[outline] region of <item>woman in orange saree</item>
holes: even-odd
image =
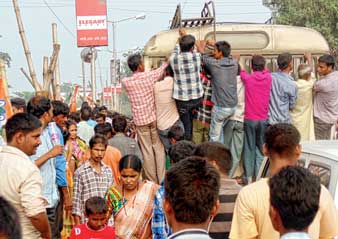
[[[158,189],[158,185],[149,181],[141,181],[140,179],[142,168],[142,161],[135,155],[126,155],[120,160],[119,169],[121,173],[120,184],[110,187],[107,191],[105,197],[108,207],[108,213],[107,217],[114,220],[115,231],[118,239],[144,239],[151,238],[151,223],[153,208],[153,202],[155,194]]]

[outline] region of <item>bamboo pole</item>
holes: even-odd
[[[60,100],[61,98],[61,88],[60,83],[61,85],[60,78],[59,60],[58,58],[57,60],[54,75],[53,82],[52,80],[53,93],[55,97],[56,100]],[[55,23],[53,23],[52,26],[53,44],[58,44],[57,31],[57,24]]]
[[[48,62],[49,60],[47,56],[44,56],[43,59],[43,89],[46,89],[46,85],[48,72]]]
[[[54,44],[53,49],[53,51],[50,63],[47,70],[47,74],[45,79],[44,80],[43,89],[46,91],[48,91],[50,87],[53,76],[55,69],[57,61],[58,55],[60,49],[60,45],[58,44]]]
[[[19,30],[19,34],[20,34],[24,50],[26,57],[27,62],[29,70],[32,83],[33,86],[36,91],[40,91],[43,89],[42,88],[37,79],[33,63],[30,50],[29,49],[28,43],[24,30],[19,7],[17,0],[12,0],[14,8],[15,14],[16,14],[17,22]]]
[[[54,81],[55,83],[55,79],[56,71],[54,71],[54,73],[50,76],[52,77],[51,82],[51,87],[49,89],[50,94],[53,100],[57,100],[56,99],[55,91],[56,92]],[[49,60],[51,61],[52,60],[51,56]]]
[[[21,67],[20,69],[21,71],[32,86],[34,89],[34,86],[31,79],[26,71]]]

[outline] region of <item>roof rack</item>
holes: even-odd
[[[215,6],[213,1],[210,1],[205,3],[203,8],[201,12],[201,16],[197,18],[192,18],[182,19],[181,9],[181,5],[179,3],[177,6],[173,20],[172,18],[170,29],[184,28],[189,27],[197,27],[206,25],[210,25],[214,24],[214,29],[215,27],[216,20],[215,15]]]

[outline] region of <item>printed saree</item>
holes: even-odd
[[[148,181],[144,181],[143,185],[134,196],[133,198],[128,201],[124,198],[120,192],[113,186],[107,190],[105,198],[107,202],[108,206],[108,211],[109,215],[113,215],[114,221],[115,230],[117,238],[122,239],[142,239],[151,238],[151,234],[150,223],[152,217],[153,207],[153,203],[154,197],[158,187],[155,183]]]
[[[73,155],[71,160],[75,160],[75,169],[79,167],[82,164],[85,157],[85,154],[88,148],[88,147],[84,141],[78,138],[77,139],[71,142],[73,147]],[[70,237],[70,233],[75,224],[75,222],[71,211],[68,211],[64,210],[63,215],[63,229],[61,233],[62,239],[67,239]],[[68,185],[68,191],[71,198],[73,197],[73,173],[71,169],[69,167],[67,162],[66,171],[66,173]],[[71,152],[69,150],[67,145],[66,144],[65,149],[66,159]]]

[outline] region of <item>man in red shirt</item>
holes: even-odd
[[[115,239],[115,229],[111,227],[106,225],[107,221],[106,215],[108,210],[107,205],[104,199],[100,197],[92,197],[87,200],[85,204],[85,214],[88,219],[87,223],[76,225],[72,230],[70,235],[70,239],[89,239],[93,238],[100,239]]]

